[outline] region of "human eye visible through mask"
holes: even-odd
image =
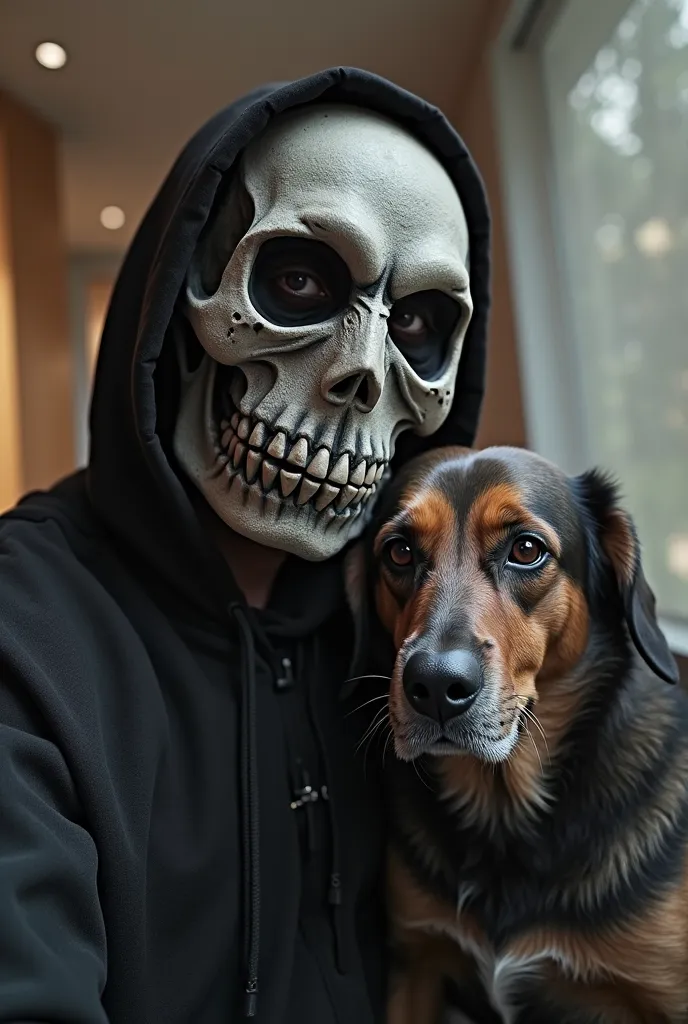
[[[279,237],[266,241],[259,250],[251,275],[249,288],[252,301],[266,319],[279,326],[296,326],[319,323],[330,319],[348,305],[352,286],[351,276],[345,262],[332,248],[323,242],[293,237]]]
[[[425,380],[433,380],[442,372],[446,360],[448,344],[456,329],[462,314],[461,305],[439,290],[429,290],[403,297],[393,305],[388,322],[389,335],[416,373]]]

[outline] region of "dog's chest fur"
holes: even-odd
[[[587,983],[605,976],[604,964],[594,962],[589,950],[581,949],[575,932],[567,932],[565,941],[560,941],[556,930],[538,926],[538,909],[550,902],[546,893],[530,893],[530,903],[527,899],[519,910],[501,915],[497,910],[498,893],[489,890],[481,880],[461,881],[457,887],[456,914],[453,923],[444,918],[433,925],[457,944],[462,951],[472,958],[489,1002],[505,1024],[514,1024],[518,1015],[518,1008],[535,998],[542,983],[557,975],[562,975],[572,981]],[[502,899],[508,899],[508,893],[501,892]]]
[[[535,904],[525,901],[520,910],[509,914],[499,914],[500,900],[508,899],[507,892],[487,885],[479,873],[466,870],[466,876],[456,885],[454,905],[438,897],[411,908],[406,919],[407,925],[427,933],[446,936],[471,960],[490,1004],[505,1024],[515,1024],[519,1011],[537,997],[540,984],[560,973],[573,981],[589,981],[603,974],[602,970],[595,971],[589,956],[582,955],[572,934],[566,942],[557,942],[556,932],[538,928]],[[420,882],[417,866],[412,875],[414,883]],[[543,904],[547,901],[543,893],[541,899]]]
[[[472,958],[489,1002],[505,1024],[515,1024],[524,995],[536,988],[546,972],[551,973],[552,965],[573,979],[579,978],[575,962],[571,960],[565,950],[555,945],[541,947],[527,952],[509,948],[509,943],[497,952],[484,935],[476,934],[476,929],[467,925],[466,918],[459,913],[454,927],[441,930],[456,942],[462,951]]]
[[[411,888],[429,898],[412,908],[411,928],[448,935],[474,962],[492,1006],[506,1022],[515,1021],[516,1005],[537,996],[540,986],[555,977],[586,985],[617,978],[642,988],[656,973],[664,955],[660,950],[652,968],[651,938],[647,936],[648,958],[644,953],[643,921],[652,906],[683,884],[688,834],[688,755],[685,700],[671,698],[671,723],[650,758],[630,728],[597,746],[595,753],[576,745],[578,763],[569,762],[548,787],[545,804],[519,816],[495,813],[481,818],[469,801],[447,797],[433,776],[400,761],[389,767],[389,781],[393,828],[392,848],[407,872]],[[619,770],[620,756],[626,748],[631,754],[630,770]],[[683,1007],[685,982],[676,991],[676,1006]],[[640,934],[640,956],[632,953]],[[604,936],[615,935],[612,949]],[[677,979],[684,968],[676,964]]]

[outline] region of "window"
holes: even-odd
[[[537,5],[542,17],[528,28],[523,18],[534,6],[517,3],[497,59],[505,179],[523,354],[522,362],[532,445],[571,471],[599,463],[617,474],[643,543],[645,570],[656,593],[664,625],[676,650],[688,651],[688,0],[567,0]]]

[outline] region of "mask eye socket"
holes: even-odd
[[[518,536],[511,546],[507,559],[507,565],[520,570],[529,570],[540,568],[549,556],[549,552],[543,541],[534,535],[524,533]]]
[[[384,546],[382,554],[383,560],[388,569],[397,574],[403,574],[415,569],[415,555],[411,544],[404,537],[393,537]]]
[[[440,376],[445,365],[449,341],[455,332],[462,315],[462,307],[454,299],[436,289],[405,296],[393,305],[388,321],[388,334],[417,374],[424,380],[433,380]]]
[[[338,254],[323,242],[293,237],[281,237],[268,240],[261,246],[252,269],[249,285],[249,296],[254,307],[266,320],[276,325],[290,327],[325,322],[348,305],[352,284],[348,267]]]

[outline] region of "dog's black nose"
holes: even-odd
[[[467,710],[482,687],[482,675],[480,666],[473,654],[465,650],[452,650],[438,653],[416,652],[410,657],[403,671],[403,684],[405,693],[412,707],[417,711],[442,725]]]

